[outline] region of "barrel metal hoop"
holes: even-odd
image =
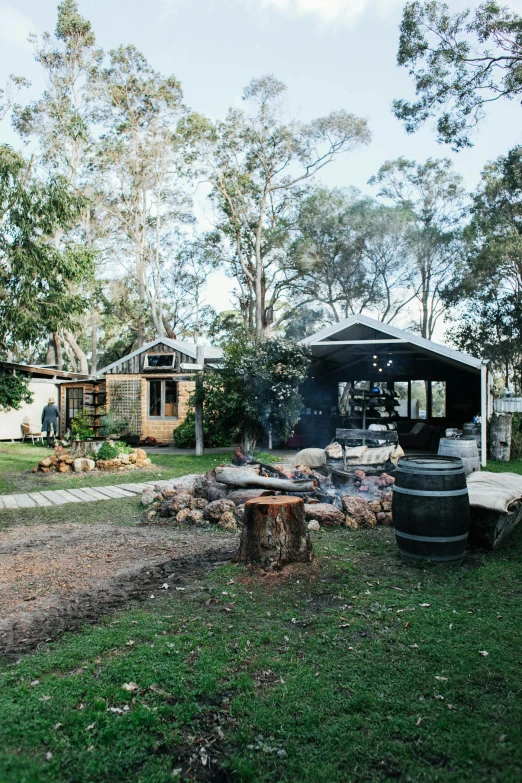
[[[427,556],[415,554],[410,553],[398,548],[400,555],[406,559],[415,560],[429,561],[436,562],[453,562],[460,561],[464,558],[464,553],[459,555],[450,557],[448,556]]]
[[[441,491],[417,490],[399,487],[397,485],[393,485],[393,492],[395,493],[425,497],[451,497],[467,495],[469,490],[467,488],[455,490]]]
[[[446,476],[458,476],[463,470],[463,466],[456,470],[446,471],[415,471],[403,470],[399,467],[396,472],[400,472],[406,475],[420,475],[433,477]]]
[[[440,537],[421,536],[417,535],[409,534],[402,532],[394,528],[395,534],[400,537],[411,540],[424,542],[447,543],[453,542],[462,541],[468,538],[468,533],[456,536]]]

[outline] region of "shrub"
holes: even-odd
[[[97,455],[97,459],[108,460],[116,458],[120,453],[116,447],[108,442],[104,442],[98,451]]]
[[[110,412],[109,412],[100,417],[100,424],[101,426],[99,431],[101,436],[120,435],[123,433],[128,431],[128,422],[124,421],[120,419]]]
[[[91,424],[91,420],[87,410],[79,411],[71,422],[71,428],[74,439],[85,440],[93,437],[94,433]]]
[[[511,445],[510,460],[516,460],[522,458],[522,414],[516,412],[512,417],[512,428]]]
[[[124,442],[122,441],[116,441],[112,444],[115,449],[116,449],[118,454],[130,454],[133,450],[133,448]]]
[[[33,395],[29,388],[31,376],[15,375],[3,369],[0,372],[0,406],[6,411],[12,409],[17,410],[21,408],[23,402],[30,404],[33,400]]]
[[[173,431],[173,437],[175,445],[179,448],[195,448],[195,415],[193,411],[189,411],[185,420],[182,424]],[[206,445],[211,445],[215,447],[220,447],[229,446],[232,442],[232,438],[231,434],[211,421],[205,420],[204,416],[204,440]]]

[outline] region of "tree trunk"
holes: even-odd
[[[216,480],[226,485],[241,488],[263,488],[286,492],[314,492],[316,487],[316,482],[312,480],[293,480],[285,478],[278,478],[261,476],[256,474],[251,468],[241,467],[217,467],[215,470]]]
[[[89,372],[87,356],[78,344],[74,336],[70,331],[65,334],[67,341],[71,348],[79,363],[80,369],[81,374],[89,375]]]
[[[262,497],[248,500],[245,505],[245,514],[239,549],[234,559],[236,562],[259,563],[267,570],[281,567],[288,563],[297,562],[309,563],[313,558],[312,546],[306,524],[303,499],[291,496],[276,496],[274,497]]]
[[[62,346],[60,334],[57,332],[55,332],[54,335],[55,352],[57,369],[62,371],[63,365]]]
[[[54,334],[49,337],[46,356],[45,363],[47,365],[52,366],[56,365],[56,349],[55,347]]]
[[[91,375],[96,375],[97,371],[97,345],[98,325],[98,321],[97,312],[94,310],[92,310],[91,315]]]
[[[490,458],[497,460],[507,462],[510,460],[511,442],[512,416],[508,414],[498,414],[494,413],[491,418],[490,424],[489,443]]]

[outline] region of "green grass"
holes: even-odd
[[[0,530],[15,527],[48,524],[66,524],[73,523],[92,524],[101,523],[114,525],[135,526],[143,517],[143,508],[136,497],[120,499],[112,499],[105,501],[77,503],[69,503],[57,506],[10,509],[0,509]]]
[[[522,778],[522,671],[520,609],[522,594],[522,528],[494,554],[471,554],[461,568],[416,568],[400,564],[390,529],[350,531],[341,529],[321,533],[313,539],[318,562],[281,577],[252,577],[241,566],[224,566],[194,585],[174,582],[169,591],[155,591],[156,599],[71,635],[18,662],[0,667],[0,781],[9,783],[170,783],[174,780],[233,781],[263,783],[378,783],[392,779],[412,783],[518,783]],[[121,686],[134,681],[139,688],[127,693]],[[202,766],[206,746],[211,766]]]
[[[14,443],[0,443],[0,494],[40,491],[44,489],[58,489],[80,488],[84,486],[100,486],[139,481],[177,477],[189,473],[203,473],[225,462],[230,462],[231,454],[206,454],[201,457],[152,452],[150,456],[153,463],[153,468],[129,473],[122,472],[93,474],[89,473],[76,474],[70,473],[66,474],[52,473],[48,474],[32,473],[32,469],[40,460],[53,452],[44,447],[30,444]]]

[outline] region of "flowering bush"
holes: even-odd
[[[233,437],[242,436],[245,447],[252,448],[256,441],[270,430],[275,435],[285,440],[298,420],[302,401],[298,386],[305,380],[310,360],[309,350],[291,340],[271,339],[262,343],[236,339],[225,347],[224,361],[219,372],[205,375],[196,393],[201,396],[204,403],[204,419],[211,424],[216,422]]]

